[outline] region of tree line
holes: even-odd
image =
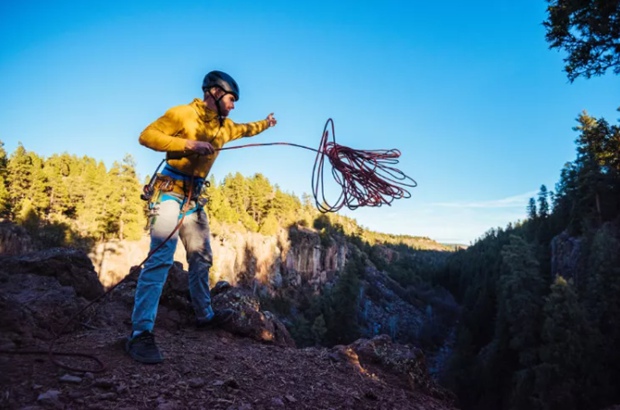
[[[108,170],[103,162],[87,156],[80,157],[66,153],[54,154],[47,158],[28,150],[20,143],[9,156],[0,140],[0,218],[24,226],[45,246],[91,246],[94,242],[112,240],[137,240],[144,232],[148,217],[146,203],[140,199],[143,183],[138,178],[135,160],[128,153],[120,162],[116,160]],[[428,238],[403,235],[391,235],[371,231],[359,225],[355,219],[335,214],[324,215],[316,210],[313,197],[305,193],[300,196],[283,191],[260,173],[248,177],[236,173],[227,175],[219,182],[210,175],[206,196],[208,200],[205,208],[212,221],[238,227],[242,230],[271,235],[294,224],[313,228],[316,220],[319,231],[326,235],[327,226],[333,226],[347,235],[356,235],[369,243],[384,242],[418,247],[441,246]]]
[[[81,158],[67,154],[54,154],[47,159],[27,149],[20,143],[9,157],[4,149],[4,145],[0,140],[0,217],[26,227],[42,245],[66,245],[87,246],[94,241],[116,238],[123,239],[137,239],[145,222],[145,217],[140,199],[140,185],[137,179],[134,160],[129,154],[120,162],[115,162],[108,171],[102,162],[85,156]]]

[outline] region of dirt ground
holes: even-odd
[[[164,363],[153,365],[139,364],[127,356],[122,346],[128,331],[116,329],[94,329],[67,334],[56,343],[55,351],[94,353],[106,365],[103,372],[68,371],[57,366],[44,355],[14,355],[0,354],[0,408],[19,409],[53,408],[58,409],[225,409],[234,410],[283,409],[402,409],[445,410],[455,408],[444,400],[434,397],[409,385],[403,379],[380,368],[345,360],[332,349],[314,348],[300,349],[270,345],[233,335],[223,330],[200,331],[190,328],[171,332],[166,330],[156,331],[156,339],[165,356]],[[97,364],[92,361],[68,356],[57,359],[73,367],[96,369]],[[47,349],[48,345],[44,344],[33,348]]]

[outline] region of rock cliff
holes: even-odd
[[[272,290],[287,286],[297,287],[308,284],[317,288],[333,278],[333,273],[342,270],[346,261],[347,245],[344,241],[339,242],[333,241],[328,244],[322,244],[318,233],[302,227],[294,227],[288,230],[281,230],[277,236],[265,236],[257,233],[226,231],[212,237],[211,243],[214,256],[214,265],[211,271],[211,283],[223,280],[235,285],[241,284],[251,288],[262,286]],[[144,237],[138,242],[117,241],[101,244],[89,255],[104,286],[112,286],[127,275],[131,266],[136,265],[145,257],[148,251],[148,238]],[[184,247],[179,244],[174,259],[187,268]]]

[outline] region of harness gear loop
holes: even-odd
[[[159,170],[165,161],[165,159],[163,159],[159,164],[156,169],[151,178],[148,184],[146,184],[143,188],[143,192],[141,195],[141,199],[146,201],[150,201],[154,193],[154,186],[156,182],[157,178],[157,175]]]

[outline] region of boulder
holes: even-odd
[[[214,288],[212,295],[214,308],[219,309],[231,308],[237,313],[233,318],[226,328],[232,333],[264,342],[282,346],[295,347],[295,343],[284,324],[269,311],[261,311],[259,299],[253,295],[251,291],[241,288],[232,287],[223,282],[219,282]]]
[[[340,361],[348,363],[362,373],[372,373],[373,367],[379,367],[383,371],[395,376],[412,390],[420,391],[449,402],[454,402],[455,398],[453,394],[435,383],[429,373],[423,352],[419,349],[410,345],[401,345],[393,342],[388,335],[381,335],[370,339],[359,339],[348,346],[338,345],[331,349],[329,357],[335,361]]]
[[[102,295],[104,291],[92,264],[86,253],[78,249],[66,248],[52,248],[47,250],[16,256],[0,257],[0,271],[8,275],[17,274],[33,274],[39,276],[51,277],[57,280],[61,285],[74,287],[76,295],[92,300]]]

